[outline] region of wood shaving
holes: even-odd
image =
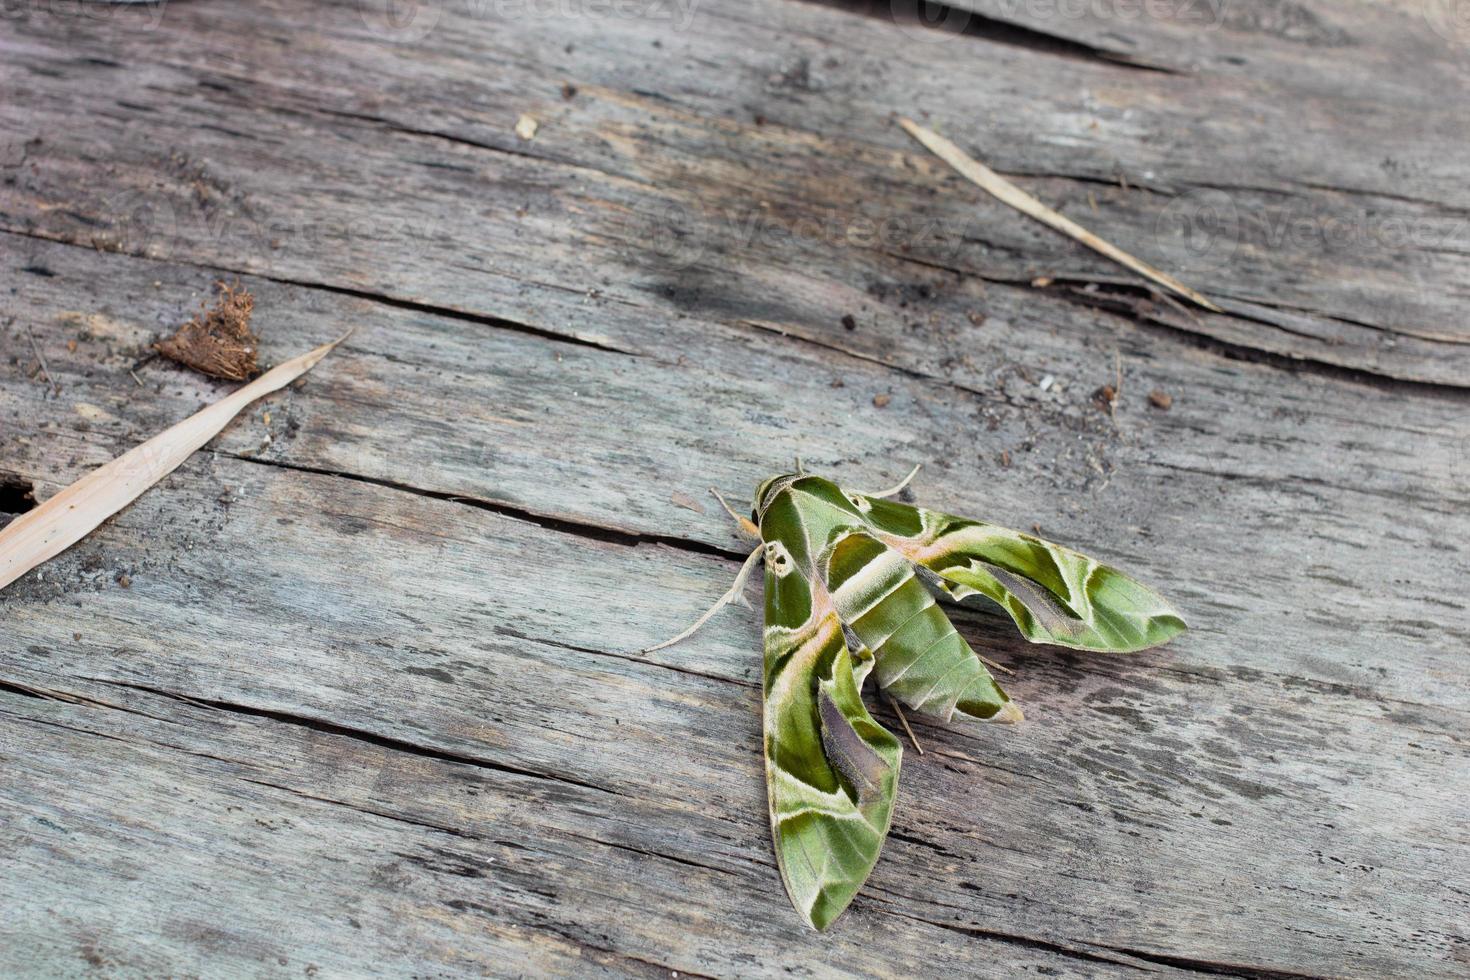
[[[897,121],[911,136],[969,180],[1004,203],[1067,235],[1111,259],[1213,312],[1223,312],[1215,303],[1173,277],[1147,264],[1083,228],[967,154],[951,141],[907,118],[901,118]]]

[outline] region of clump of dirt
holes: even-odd
[[[254,303],[253,295],[237,283],[234,287],[218,281],[219,297],[213,307],[203,309],[172,336],[154,345],[158,352],[171,359],[213,377],[236,381],[246,380],[258,372],[258,342],[249,325]]]

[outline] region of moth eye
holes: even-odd
[[[765,556],[769,567],[778,575],[784,575],[789,569],[791,564],[789,555],[784,547],[778,542],[771,542],[766,545]]]

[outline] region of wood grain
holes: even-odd
[[[758,0],[698,9],[682,30],[656,18],[499,16],[496,5],[445,6],[428,32],[387,32],[356,4],[179,4],[93,16],[29,7],[0,31],[0,356],[0,485],[42,498],[229,389],[146,355],[225,276],[253,291],[265,365],[358,327],[303,383],[271,397],[96,534],[0,594],[0,971],[10,975],[1001,975],[1462,976],[1470,959],[1467,611],[1458,587],[1470,573],[1470,403],[1465,392],[1464,135],[1451,104],[1423,104],[1422,86],[1463,77],[1457,50],[1395,6],[1235,5],[1208,35],[1171,23],[1058,25],[1011,17],[934,45],[859,7]],[[886,487],[920,460],[919,501],[1042,533],[1130,569],[1175,599],[1194,629],[1162,651],[1108,658],[1028,647],[996,616],[960,613],[966,637],[1007,665],[1028,722],[1011,730],[916,725],[928,753],[906,763],[894,831],[868,887],[832,935],[815,937],[788,911],[769,847],[759,759],[758,623],[733,607],[687,644],[641,657],[630,651],[676,632],[728,585],[742,552],[725,514],[688,505],[713,483],[738,501],[795,456],[851,485]],[[1226,302],[1227,316],[1188,316],[947,175],[888,119],[924,107],[947,134],[1054,206]],[[1243,213],[1414,222],[1452,237],[1391,251],[1288,235],[1240,246],[1194,279],[1181,242],[1152,232],[1173,202],[1221,189]],[[522,112],[541,123],[529,143],[513,132]],[[1093,393],[1123,379],[1112,413]],[[61,391],[40,378],[29,330]]]

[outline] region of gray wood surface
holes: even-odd
[[[0,593],[0,974],[25,976],[1026,975],[1462,976],[1470,969],[1469,664],[1470,510],[1470,169],[1465,109],[1470,40],[1442,4],[1246,2],[1164,5],[1091,4],[1076,12],[987,0],[932,10],[961,32],[896,24],[887,5],[780,0],[650,7],[452,3],[387,22],[376,5],[197,2],[139,9],[34,3],[0,19],[0,511],[41,498],[228,389],[147,355],[150,344],[236,275],[253,291],[266,364],[356,327],[353,337],[301,383],[257,405],[185,466],[73,550]],[[796,457],[854,487],[885,486],[920,461],[919,501],[1042,533],[1132,570],[1176,599],[1194,629],[1164,649],[1110,658],[1031,648],[983,610],[956,614],[965,633],[1007,665],[1028,721],[1010,730],[915,725],[928,753],[908,756],[893,833],[870,883],[830,935],[810,934],[787,906],[769,845],[759,749],[759,621],[728,609],[694,641],[641,658],[630,651],[679,629],[727,586],[743,546],[704,488],[742,498]],[[1227,315],[1189,313],[965,184],[892,125],[896,113],[921,117],[1080,222],[1219,299]],[[1123,378],[1112,414],[1093,395]],[[533,141],[513,132],[522,113],[540,121]]]

